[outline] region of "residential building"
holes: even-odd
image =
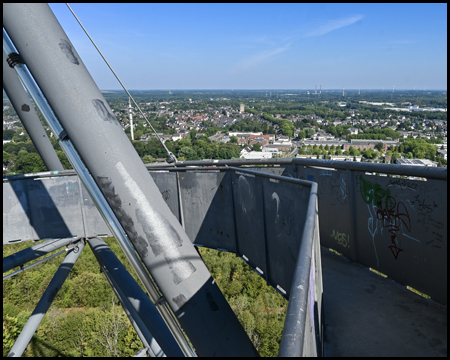
[[[404,165],[422,166],[437,167],[437,163],[427,159],[397,159],[395,164]]]
[[[368,140],[352,139],[351,141],[344,144],[343,146],[343,150],[349,150],[351,146],[352,147],[356,150],[360,150],[375,149],[376,145],[381,142],[383,145],[383,150],[384,152],[388,150],[391,145],[395,146],[399,146],[401,144],[397,141],[379,140]]]
[[[260,152],[252,151],[252,152],[242,155],[241,158],[248,159],[268,159],[272,158],[272,152]]]

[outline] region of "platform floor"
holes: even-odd
[[[324,343],[324,356],[356,356],[447,356],[447,307],[430,300],[426,299],[406,289],[406,287],[388,278],[384,278],[370,271],[367,267],[349,260],[332,252],[328,248],[321,247],[323,275],[325,324]]]

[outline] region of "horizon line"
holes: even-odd
[[[311,91],[315,91],[315,88],[293,89],[285,88],[281,89],[271,88],[258,89],[244,88],[240,89],[222,88],[206,88],[178,89],[169,88],[165,89],[128,89],[128,91]],[[392,89],[388,88],[351,88],[345,89],[346,93],[348,91],[375,91],[392,92]],[[399,91],[447,91],[447,89],[421,89],[399,88],[394,90]],[[322,91],[338,91],[342,92],[342,88],[337,88],[323,89],[322,87]],[[100,89],[100,91],[120,91],[125,92],[123,89]]]

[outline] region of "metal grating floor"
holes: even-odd
[[[384,278],[372,272],[366,267],[333,253],[329,249],[321,247],[322,259],[324,291],[325,331],[324,356],[354,356],[447,356],[447,307],[422,297],[406,289],[406,287],[388,278]]]

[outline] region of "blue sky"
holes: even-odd
[[[314,89],[315,85],[324,89],[393,89],[447,89],[447,4],[119,4],[115,3],[89,4],[75,3],[71,6],[127,88],[132,90],[223,89]],[[65,4],[49,4],[97,83],[100,89],[120,89],[119,85]]]

